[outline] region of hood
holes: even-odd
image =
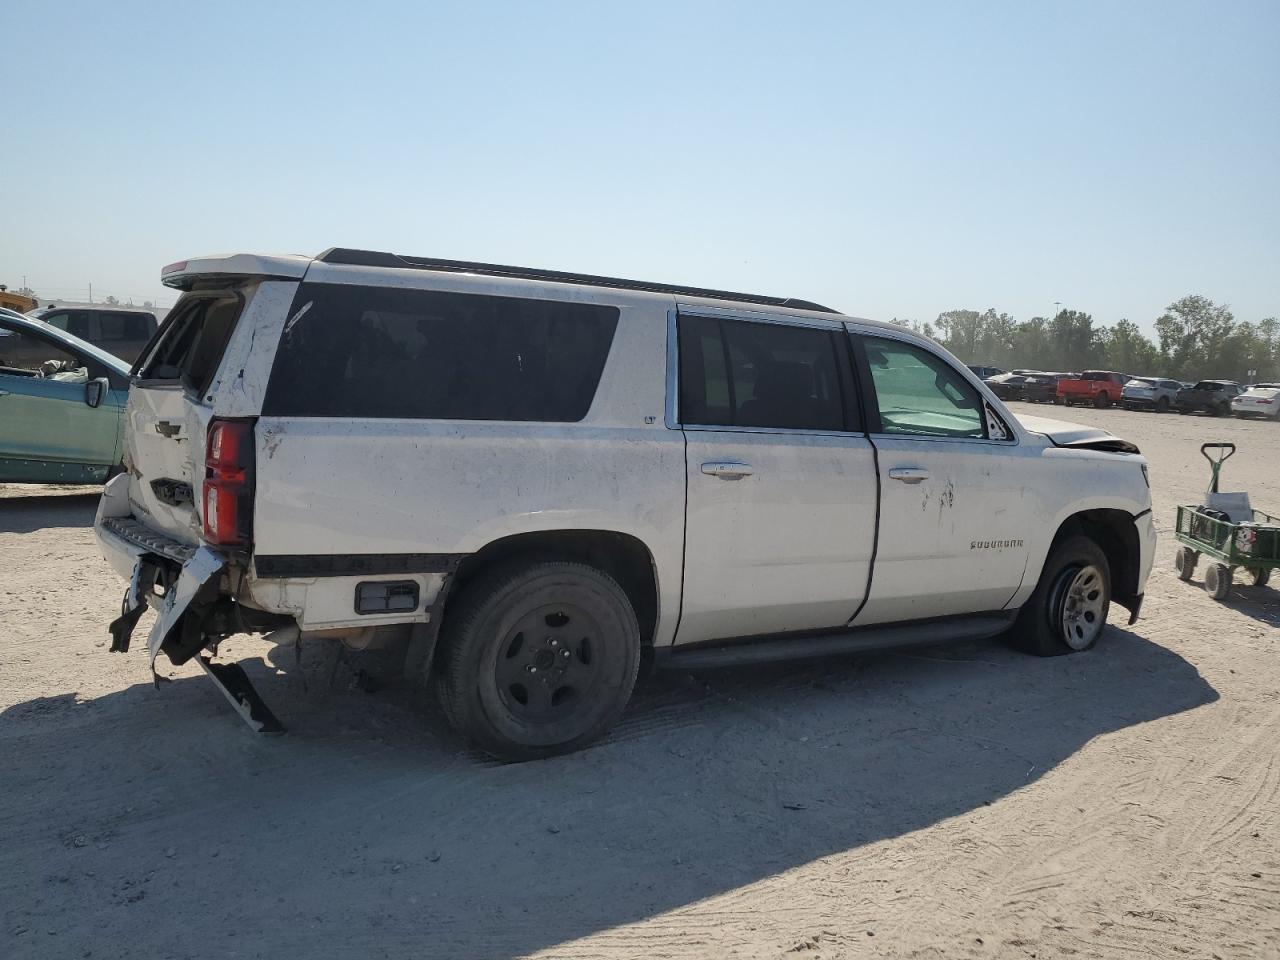
[[[1034,416],[1018,416],[1018,421],[1026,430],[1048,437],[1055,446],[1091,449],[1122,453],[1140,453],[1139,449],[1132,443],[1117,437],[1103,429],[1054,419]]]

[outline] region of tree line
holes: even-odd
[[[1096,325],[1090,313],[1063,309],[1051,318],[1037,317],[1022,322],[995,310],[952,310],[940,314],[934,322],[894,321],[933,338],[966,363],[1053,371],[1096,369],[1185,380],[1228,379],[1241,382],[1280,381],[1280,319],[1270,317],[1257,322],[1237,321],[1230,309],[1199,295],[1190,295],[1173,302],[1155,322],[1156,342],[1147,337],[1133,321],[1123,318],[1111,326]]]

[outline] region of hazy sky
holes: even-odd
[[[931,319],[946,308],[993,306],[1022,318],[1050,312],[1056,300],[1110,323],[1125,315],[1147,327],[1169,301],[1194,291],[1231,305],[1241,320],[1280,313],[1280,1],[1238,2],[698,3],[160,3],[5,0],[0,16],[4,44],[0,168],[0,281],[67,298],[92,280],[96,296],[173,299],[157,283],[162,264],[205,252],[318,252],[332,244],[556,268],[805,297],[863,316]]]

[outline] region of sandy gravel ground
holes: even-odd
[[[1234,439],[1242,450],[1228,467],[1229,487],[1250,489],[1256,504],[1280,506],[1280,424],[1072,410],[1071,419],[1102,424],[1138,442],[1150,458],[1161,543],[1143,620],[1111,628],[1093,653],[1040,661],[989,643],[649,681],[610,740],[578,756],[501,767],[463,751],[437,715],[397,693],[369,695],[251,640],[228,645],[292,732],[276,739],[251,735],[197,670],[163,668],[173,680],[154,690],[143,650],[108,656],[104,634],[123,589],[96,552],[90,529],[96,493],[13,487],[0,490],[0,957],[744,957],[749,958],[960,957],[1255,958],[1280,956],[1280,593],[1240,585],[1223,605],[1172,575],[1174,503],[1197,500],[1206,476],[1195,446],[1203,439]]]

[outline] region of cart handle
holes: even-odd
[[[1234,443],[1226,442],[1208,442],[1201,445],[1200,449],[1202,454],[1209,462],[1211,466],[1211,481],[1207,491],[1215,493],[1219,491],[1219,475],[1222,464],[1236,453],[1236,447]],[[1227,451],[1220,454],[1216,460],[1208,453],[1212,449]]]
[[[1210,449],[1224,449],[1229,451],[1218,458],[1216,462],[1220,464],[1231,456],[1236,452],[1236,447],[1234,443],[1226,442],[1219,443],[1203,443],[1200,448],[1202,455],[1213,464],[1216,461],[1206,452]]]

